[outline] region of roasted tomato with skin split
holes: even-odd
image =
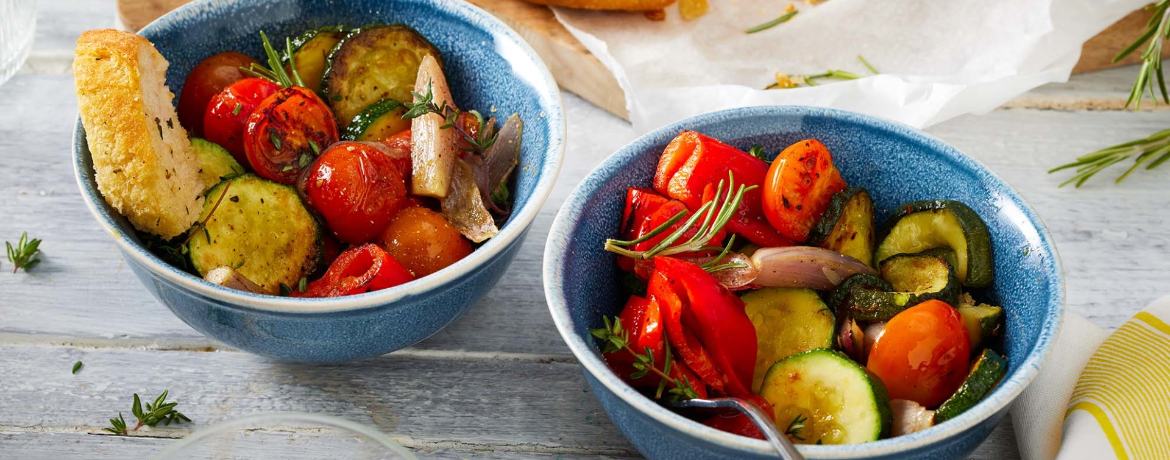
[[[887,388],[890,399],[902,399],[914,401],[925,407],[935,407],[952,395],[959,387],[967,375],[970,346],[967,330],[957,309],[941,301],[931,300],[914,306],[899,313],[889,320],[869,353],[867,367],[880,378]]]
[[[294,184],[302,169],[307,167],[325,148],[338,141],[338,129],[328,106],[312,90],[295,86],[282,89],[262,102],[248,119],[246,128],[244,146],[248,161],[257,174],[267,179],[286,184]]]
[[[399,211],[407,204],[405,183],[393,158],[375,144],[360,142],[341,142],[330,147],[312,162],[297,182],[297,187],[306,204],[320,214],[340,241],[353,244],[365,243],[378,237]]]
[[[178,102],[178,116],[180,122],[192,136],[202,137],[204,119],[210,100],[230,85],[248,77],[240,68],[248,68],[259,61],[238,52],[224,52],[206,58],[194,67],[185,80]]]
[[[269,97],[278,92],[280,88],[276,83],[262,78],[246,78],[230,85],[213,97],[206,107],[206,112],[203,119],[203,131],[204,138],[227,149],[238,162],[245,165],[249,164],[243,144],[244,134],[248,119],[258,106]]]
[[[784,236],[796,242],[805,242],[810,232],[827,208],[833,195],[845,188],[846,184],[834,164],[829,150],[817,140],[808,139],[793,144],[780,153],[769,168],[763,194],[765,216],[770,224]]]

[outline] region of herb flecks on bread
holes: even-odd
[[[93,162],[98,188],[107,202],[140,230],[168,239],[182,234],[195,222],[203,206],[202,185],[198,173],[198,165],[185,130],[179,124],[172,101],[173,97],[165,82],[168,63],[149,41],[132,33],[107,29],[84,32],[78,40],[73,67],[80,112]]]

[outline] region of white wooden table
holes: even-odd
[[[564,95],[570,130],[567,162],[559,181],[511,268],[499,285],[456,323],[418,346],[375,359],[341,365],[288,365],[233,350],[210,341],[175,318],[140,285],[80,200],[70,161],[70,137],[77,115],[70,65],[74,41],[82,30],[115,25],[113,0],[41,0],[34,51],[22,72],[0,88],[0,238],[15,241],[23,230],[43,239],[43,263],[31,273],[12,274],[9,262],[0,264],[0,459],[79,458],[142,458],[198,428],[251,413],[279,410],[300,410],[344,417],[385,431],[425,458],[540,458],[635,457],[639,455],[605,417],[548,316],[539,278],[543,244],[553,216],[578,179],[603,158],[636,136],[628,124],[569,94]],[[1135,69],[1129,68],[1076,77],[1071,84],[1043,87],[992,113],[961,118],[928,130],[982,161],[1017,187],[1039,212],[1056,240],[1067,280],[1069,309],[1111,329],[1152,300],[1170,292],[1169,169],[1135,175],[1120,187],[1099,179],[1079,190],[1056,188],[1062,178],[1044,174],[1047,169],[1085,152],[1170,127],[1170,111],[1086,111],[1084,107],[1118,107],[1128,89]],[[114,437],[101,431],[109,417],[128,410],[131,393],[156,394],[166,388],[194,424],[139,432],[134,437]],[[1019,457],[1009,419],[971,457],[979,459],[1011,459]],[[69,374],[76,360],[86,363],[80,374]]]

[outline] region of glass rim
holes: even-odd
[[[417,456],[384,433],[370,427],[342,418],[331,416],[298,411],[283,411],[281,412],[266,412],[252,414],[229,421],[208,426],[170,444],[151,458],[155,460],[166,460],[201,441],[223,433],[252,428],[266,428],[284,422],[308,422],[321,426],[337,428],[361,435],[382,446],[406,460],[418,460]]]

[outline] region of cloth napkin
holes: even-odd
[[[1021,395],[1012,408],[1013,424],[1023,460],[1049,460],[1170,459],[1170,295],[1154,302],[1110,334],[1074,313],[1067,313],[1054,345],[1053,354],[1036,379]]]
[[[988,112],[1018,95],[1048,82],[1066,82],[1086,40],[1151,0],[832,0],[820,2],[757,0],[712,0],[708,15],[692,21],[683,21],[675,7],[667,8],[665,21],[648,21],[643,15],[554,8],[559,21],[613,72],[623,90],[634,128],[641,133],[690,116],[727,108],[764,105],[808,105],[846,109],[895,120],[920,128],[963,114]],[[819,80],[817,86],[764,91],[778,73],[810,75],[831,69],[847,70],[864,78],[849,81]],[[790,21],[756,33],[744,33],[751,27],[780,16],[789,4],[800,10]],[[881,74],[873,76],[857,56],[861,55]]]

